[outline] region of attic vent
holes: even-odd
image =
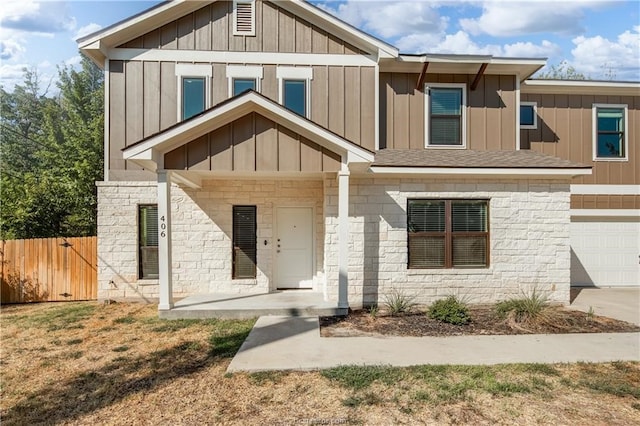
[[[255,0],[236,0],[234,3],[234,35],[255,36]]]

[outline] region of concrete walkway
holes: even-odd
[[[640,361],[640,333],[565,334],[561,335],[511,335],[432,337],[354,337],[320,338],[318,317],[288,317],[268,316],[260,317],[246,340],[230,364],[227,371],[313,370],[345,365],[383,365],[404,366],[434,364],[488,365],[506,363],[536,363],[633,361]]]

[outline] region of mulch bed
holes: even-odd
[[[495,314],[493,305],[477,305],[469,307],[470,322],[465,325],[453,325],[429,318],[425,312],[417,312],[394,316],[382,313],[374,317],[366,310],[351,311],[347,317],[320,317],[321,333],[322,337],[344,337],[386,335],[397,336],[438,336],[539,334],[588,333],[633,332],[640,331],[640,327],[630,323],[609,318],[572,310],[557,306],[548,307],[535,321],[520,324],[511,318],[501,318]]]

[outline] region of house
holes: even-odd
[[[529,78],[545,64],[545,59],[458,55],[406,54],[301,0],[170,1],[79,40],[80,49],[105,70],[105,177],[98,184],[99,298],[158,297],[160,313],[171,311],[177,298],[198,294],[253,294],[304,288],[336,303],[339,309],[376,303],[396,289],[425,304],[454,293],[472,302],[492,302],[538,289],[555,301],[568,304],[571,281],[581,285],[638,285],[638,257],[640,193],[640,85],[636,83],[541,81]]]

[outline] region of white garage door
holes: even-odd
[[[571,283],[575,286],[640,286],[640,222],[634,218],[597,218],[573,217],[571,225]]]

